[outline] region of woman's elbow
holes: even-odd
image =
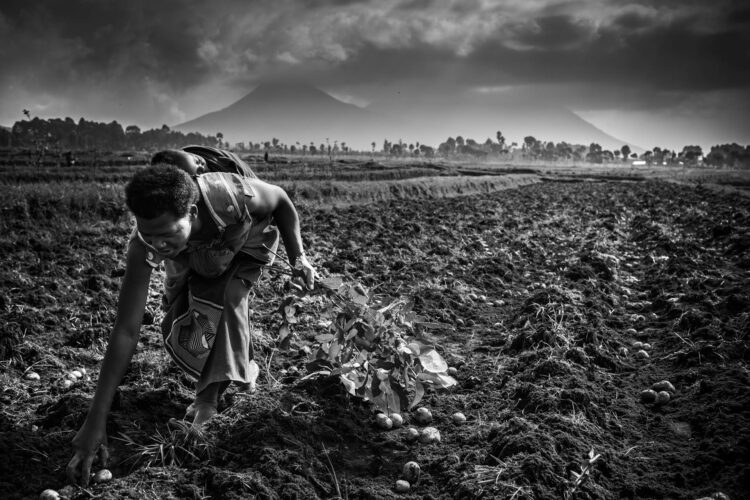
[[[140,337],[140,329],[141,325],[139,320],[138,324],[132,323],[124,323],[116,322],[110,337],[110,343],[117,341],[133,344],[137,343]]]

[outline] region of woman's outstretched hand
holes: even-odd
[[[79,484],[84,487],[88,485],[91,475],[91,468],[98,452],[100,455],[100,463],[102,467],[106,467],[109,457],[107,446],[106,423],[90,425],[87,419],[72,441],[75,452],[75,454],[68,464],[66,469],[68,480],[73,484]]]

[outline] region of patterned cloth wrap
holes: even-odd
[[[173,305],[171,317],[178,311],[183,311],[183,313],[175,317],[173,321],[162,324],[165,348],[178,365],[186,372],[194,377],[199,378],[213,346],[218,324],[221,319],[223,308],[220,302],[213,302],[205,298],[195,297],[191,291],[177,299]]]
[[[263,265],[253,259],[241,258],[226,272],[219,277],[209,279],[193,273],[189,278],[189,286],[185,287],[170,307],[162,323],[165,348],[178,365],[187,373],[198,379],[205,378],[210,383],[211,373],[204,373],[204,368],[210,357],[219,331],[219,323],[228,319],[224,316],[223,289],[231,280],[240,278],[248,284],[257,282],[261,275]],[[217,370],[220,378],[224,372],[235,373],[245,373],[244,363],[253,357],[253,352],[248,311],[244,311],[227,311],[242,317],[234,323],[243,327],[229,330],[224,328],[225,335],[235,336],[240,339],[238,343],[247,346],[249,352],[244,355],[237,355],[230,349],[222,349],[220,353],[213,352],[213,361],[211,370]],[[223,339],[222,346],[233,343],[232,340]]]

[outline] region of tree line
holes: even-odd
[[[284,144],[276,138],[266,141],[239,143],[232,148],[219,131],[214,135],[205,135],[195,132],[186,133],[171,130],[167,125],[143,131],[135,125],[124,127],[116,121],[101,123],[80,118],[77,123],[71,118],[42,119],[30,116],[28,111],[24,110],[27,119],[16,122],[11,129],[0,127],[0,148],[21,149],[38,164],[44,163],[44,158],[67,151],[68,165],[73,151],[152,151],[194,144],[235,149],[240,152],[287,154],[335,155],[354,151],[346,143],[336,140],[318,144]],[[424,144],[385,140],[379,153],[391,156],[451,157],[464,156],[475,158],[500,157],[508,160],[585,162],[599,164],[618,164],[636,162],[651,165],[690,165],[727,166],[737,168],[750,168],[750,146],[741,146],[735,143],[712,146],[706,155],[700,146],[688,145],[678,152],[667,148],[655,147],[640,154],[634,153],[627,144],[616,150],[603,149],[597,142],[586,145],[540,140],[527,135],[521,144],[507,141],[501,131],[497,131],[494,139],[488,138],[483,142],[461,136],[449,137],[436,148]],[[372,142],[370,153],[376,154],[376,142]]]
[[[71,118],[42,119],[36,117],[16,122],[11,129],[0,128],[0,147],[13,148],[32,148],[61,149],[78,151],[83,150],[150,150],[181,146],[192,144],[215,146],[221,142],[217,136],[209,136],[198,133],[185,133],[171,130],[167,125],[157,128],[142,131],[139,127],[132,125],[124,127],[116,121],[105,123],[89,121],[81,117],[77,123]]]
[[[618,164],[636,162],[649,165],[686,165],[727,166],[737,168],[750,168],[750,145],[744,147],[735,143],[712,146],[709,153],[705,154],[699,145],[687,145],[679,152],[667,148],[655,147],[640,154],[633,152],[627,143],[619,149],[609,150],[594,142],[587,146],[579,144],[539,140],[532,136],[526,136],[520,145],[515,142],[508,144],[502,133],[498,130],[495,141],[489,138],[483,143],[462,136],[450,137],[438,146],[437,153],[443,156],[467,156],[479,158],[498,156],[510,159],[537,161],[574,161],[601,164]],[[390,154],[398,154],[402,152],[391,147]]]

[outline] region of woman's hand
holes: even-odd
[[[73,484],[77,483],[84,487],[88,485],[91,475],[91,468],[98,451],[100,454],[100,463],[102,467],[106,467],[109,459],[109,453],[107,447],[106,422],[91,424],[86,420],[72,441],[75,450],[75,454],[68,464],[66,469],[68,480]]]
[[[296,260],[294,268],[294,275],[305,285],[308,290],[313,290],[316,272],[312,265],[309,262],[304,254],[301,254]]]

